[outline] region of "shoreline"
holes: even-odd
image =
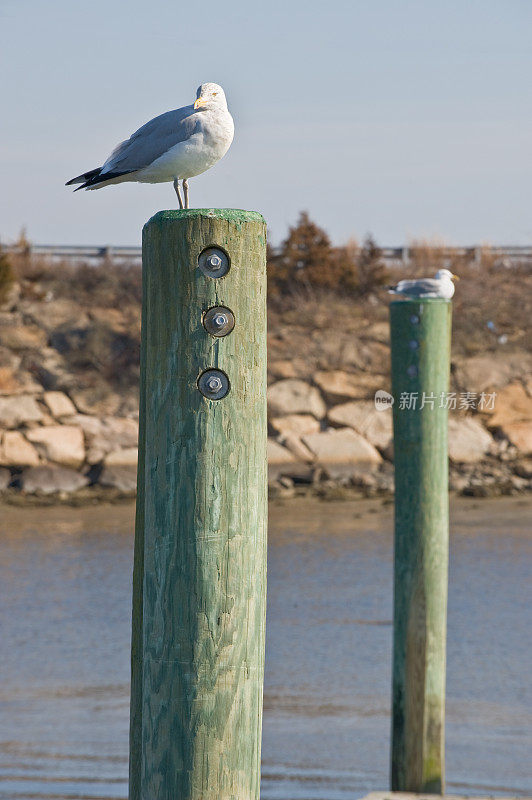
[[[325,501],[314,496],[297,496],[289,498],[276,498],[269,501],[269,535],[275,537],[305,538],[311,536],[328,535],[330,529],[348,536],[359,531],[382,529],[393,535],[393,498],[345,498],[340,501]],[[6,539],[36,532],[59,539],[94,532],[107,534],[133,535],[135,518],[135,504],[132,497],[116,502],[106,500],[90,505],[75,506],[64,504],[49,505],[46,509],[42,506],[0,505],[3,523],[1,534]],[[486,498],[478,498],[450,495],[450,530],[451,536],[457,527],[466,528],[472,536],[483,530],[493,511],[504,515],[505,527],[501,529],[501,534],[520,532],[528,536],[532,533],[528,525],[524,524],[532,512],[532,495],[506,496]]]
[[[27,509],[36,508],[88,508],[102,506],[116,507],[136,503],[136,495],[135,491],[122,491],[118,489],[93,485],[74,492],[61,492],[50,494],[33,493],[29,494],[15,490],[0,491],[0,509],[17,508]],[[340,482],[327,481],[313,484],[268,484],[268,500],[271,505],[281,504],[285,502],[314,501],[321,503],[336,503],[359,502],[371,500],[378,501],[383,506],[392,505],[394,500],[394,492],[387,489],[364,485],[347,485]],[[482,500],[502,498],[532,498],[532,492],[528,486],[517,489],[507,480],[490,484],[484,483],[459,489],[451,487],[449,491],[449,501],[459,498]]]

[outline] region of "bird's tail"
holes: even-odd
[[[100,185],[106,184],[114,179],[129,173],[129,171],[119,172],[107,172],[103,175],[101,174],[103,167],[99,167],[97,168],[82,174],[68,181],[65,185],[81,184],[73,191],[78,191],[82,189],[91,189],[96,188]]]
[[[395,294],[397,289],[397,285],[388,285],[384,287],[384,288],[388,290],[388,293]]]
[[[97,168],[82,174],[66,182],[66,186],[77,184],[83,184],[74,191],[77,191],[84,188],[100,175],[102,167]]]

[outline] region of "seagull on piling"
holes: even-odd
[[[459,277],[455,275],[447,269],[439,269],[434,278],[427,278],[406,280],[402,280],[395,285],[387,287],[389,293],[403,296],[409,298],[423,299],[424,298],[440,298],[449,300],[454,296],[455,288],[453,281],[459,280]]]
[[[69,180],[66,185],[81,184],[75,191],[82,189],[92,190],[115,184],[130,181],[149,183],[173,182],[180,208],[189,208],[189,192],[188,179],[206,171],[223,157],[231,145],[234,134],[234,122],[228,110],[225,94],[222,88],[214,83],[205,83],[198,87],[194,104],[168,112],[156,117],[141,127],[126,140],[117,146],[103,165]],[[183,181],[184,203],[181,197],[179,179]]]

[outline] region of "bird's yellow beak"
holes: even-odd
[[[456,274],[452,274],[452,280],[454,281],[458,281],[460,280],[459,276],[455,275]]]
[[[201,107],[206,105],[208,103],[207,102],[204,98],[200,97],[195,100],[193,108],[196,110]]]

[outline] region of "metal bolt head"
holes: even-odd
[[[419,342],[416,340],[410,340],[409,343],[409,348],[412,350],[417,350],[419,347]]]
[[[226,374],[220,370],[216,369],[208,369],[199,376],[197,384],[199,390],[205,398],[212,400],[217,400],[221,399],[227,395],[230,389],[230,385],[229,380]]]
[[[416,377],[418,374],[418,369],[416,365],[410,365],[407,369],[407,375],[412,378]]]
[[[215,393],[219,392],[223,385],[221,379],[217,376],[213,375],[206,380],[205,384],[210,393]]]
[[[411,324],[415,325],[419,324],[420,320],[419,316],[415,314],[413,314],[412,316],[411,314],[410,320]]]
[[[211,278],[221,278],[229,271],[230,265],[230,260],[227,254],[221,248],[215,247],[208,247],[199,255],[198,262],[199,268],[204,275]]]
[[[233,330],[235,323],[235,319],[233,314],[227,307],[217,306],[206,311],[203,318],[203,324],[208,333],[216,337],[222,337],[227,335]]]

